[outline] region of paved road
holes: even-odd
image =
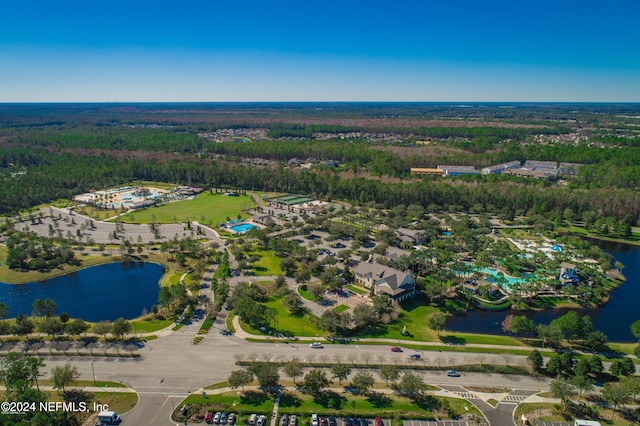
[[[285,360],[296,357],[302,360],[339,360],[346,362],[368,358],[373,362],[391,362],[401,366],[408,362],[409,354],[415,352],[392,353],[387,346],[349,345],[326,345],[324,349],[312,349],[306,344],[262,343],[249,343],[235,336],[224,336],[218,332],[222,325],[217,321],[207,337],[199,345],[192,345],[192,341],[199,328],[198,321],[186,326],[169,336],[147,342],[140,352],[141,358],[124,360],[72,358],[60,360],[46,361],[45,373],[54,366],[69,362],[78,367],[82,379],[92,380],[92,364],[98,380],[122,381],[136,390],[140,396],[140,403],[130,412],[122,416],[128,424],[170,425],[169,416],[174,406],[191,393],[199,391],[207,385],[227,379],[230,371],[238,368],[235,364],[236,359],[274,359]],[[438,371],[424,371],[422,373],[425,382],[441,386],[446,385],[484,386],[488,383],[497,387],[514,388],[536,391],[548,389],[549,379],[493,374],[465,373],[459,378],[451,378]],[[461,364],[474,362],[478,354],[456,353],[422,352],[429,363],[435,365],[439,362]],[[502,361],[502,356],[487,354],[483,358],[489,363],[494,357],[496,362]]]

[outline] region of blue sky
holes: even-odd
[[[640,102],[640,28],[637,23],[640,3],[633,0],[477,1],[352,1],[348,0],[266,1],[174,1],[106,0],[58,1],[6,0],[0,7],[0,102],[149,101],[602,101]]]

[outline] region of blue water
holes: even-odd
[[[152,304],[157,304],[159,289],[159,281],[163,273],[163,266],[158,264],[137,262],[125,262],[101,265],[83,269],[74,273],[44,281],[17,285],[0,283],[0,301],[7,304],[10,308],[9,317],[14,317],[21,313],[31,316],[34,300],[49,298],[54,300],[58,307],[57,315],[66,311],[72,318],[81,318],[88,321],[114,320],[120,317],[130,319],[140,316],[145,308],[150,313]]]
[[[552,320],[564,314],[570,310],[575,310],[581,315],[589,315],[592,319],[595,328],[607,335],[610,341],[625,342],[633,342],[637,341],[631,333],[629,327],[631,323],[640,319],[640,312],[638,308],[638,300],[640,300],[640,247],[619,243],[611,243],[592,239],[592,243],[599,246],[614,257],[614,261],[621,261],[625,266],[623,273],[628,280],[618,288],[611,292],[609,302],[602,307],[574,309],[563,308],[559,309],[549,309],[539,312],[522,312],[513,310],[498,312],[483,311],[478,309],[468,312],[463,315],[448,317],[446,329],[455,331],[504,335],[501,329],[501,324],[507,314],[525,315],[537,323],[543,323],[547,324]]]
[[[237,233],[243,233],[255,228],[257,228],[257,226],[249,223],[241,223],[243,224],[235,225],[230,227],[231,230]]]
[[[492,268],[487,268],[475,269],[473,270],[489,275],[487,280],[493,283],[498,283],[499,281],[498,277],[499,277],[497,270]],[[506,281],[505,285],[508,289],[512,284],[520,282],[525,282],[527,279],[527,277],[534,277],[534,274],[527,273],[522,276],[524,277],[513,277],[505,274],[504,278]]]
[[[444,236],[451,236],[452,234],[451,232],[447,231],[443,231],[441,234]]]

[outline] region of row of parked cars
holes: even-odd
[[[234,425],[236,421],[236,413],[218,412],[214,413],[208,411],[205,417],[205,422],[208,424],[231,425]]]

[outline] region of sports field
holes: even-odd
[[[121,221],[127,223],[150,223],[154,221],[158,223],[172,223],[189,221],[197,221],[206,225],[215,226],[222,222],[226,222],[227,217],[234,219],[240,214],[244,219],[249,216],[240,211],[255,207],[255,203],[250,195],[233,197],[220,194],[212,194],[206,192],[199,194],[195,199],[172,202],[159,207],[152,207],[142,210],[129,213],[120,217]]]

